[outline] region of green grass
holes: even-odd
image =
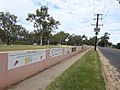
[[[22,50],[27,50],[40,49],[52,48],[65,47],[67,46],[58,45],[60,46],[56,45],[48,45],[50,46],[46,45],[44,46],[36,45],[38,46],[28,45],[14,45],[10,46],[12,45],[8,45],[6,46],[0,45],[0,52],[3,51],[9,51]]]
[[[79,60],[73,65],[63,73],[45,89],[48,90],[105,90],[105,84],[101,69],[100,63],[99,61],[99,57],[97,53],[98,52],[96,52],[92,50],[91,50],[86,54]]]

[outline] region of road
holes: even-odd
[[[120,74],[120,50],[110,48],[104,47],[99,47],[99,48],[102,52],[103,54],[110,62],[118,71]]]

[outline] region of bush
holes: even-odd
[[[120,43],[117,43],[117,48],[120,49]]]

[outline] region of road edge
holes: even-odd
[[[102,67],[101,66],[103,74],[103,75],[105,82],[106,86],[106,90],[120,90],[120,80],[118,76],[119,74],[116,68],[115,68],[110,64],[108,59],[102,54],[101,50],[97,48],[97,52],[98,52],[100,58],[100,62]]]

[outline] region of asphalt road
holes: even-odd
[[[111,48],[103,47],[99,47],[99,48],[102,52],[104,56],[108,59],[113,66],[120,72],[120,50],[113,49]]]

